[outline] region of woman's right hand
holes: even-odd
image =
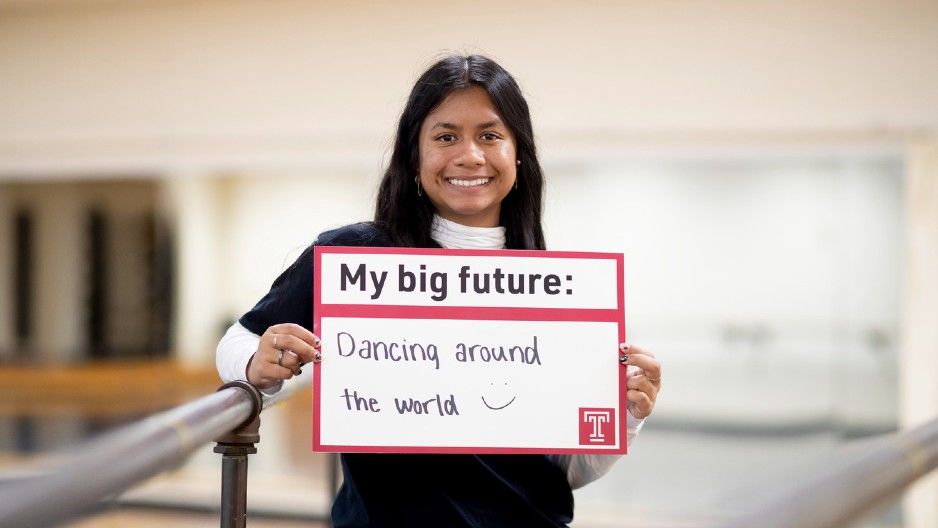
[[[290,323],[271,325],[260,338],[257,349],[247,366],[247,381],[259,389],[267,388],[299,374],[303,365],[312,362],[318,363],[321,359],[319,348],[321,339],[302,326]]]

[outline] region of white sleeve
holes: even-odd
[[[247,381],[247,374],[246,370],[249,362],[257,350],[260,337],[236,321],[227,331],[218,344],[216,351],[216,367],[221,378],[225,383],[237,380]],[[268,395],[278,392],[282,386],[282,383],[261,390]]]
[[[560,467],[566,473],[567,479],[572,489],[580,488],[606,474],[622,455],[548,455],[549,459]],[[629,446],[637,436],[643,425],[645,419],[636,419],[632,417],[631,413],[627,411],[627,440]]]

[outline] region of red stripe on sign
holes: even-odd
[[[620,412],[619,431],[619,440],[621,444],[622,454],[628,454],[628,436],[627,421],[626,417],[628,405],[627,393],[628,369],[623,367],[619,369],[619,408]],[[624,256],[620,254],[616,256],[618,282],[617,280],[618,306],[617,322],[619,322],[619,340],[621,344],[627,342],[625,322],[625,283]],[[618,357],[619,353],[617,349],[615,352]]]
[[[554,321],[600,322],[619,322],[622,312],[618,309],[569,309],[547,308],[463,307],[385,305],[351,305],[325,304],[319,306],[316,315],[317,319],[323,317],[390,318],[413,319],[491,320]]]
[[[314,424],[312,433],[312,449],[315,450],[320,443],[321,419],[321,397],[319,388],[321,381],[321,372],[319,363],[313,363],[313,372],[312,408]],[[319,306],[321,302],[321,294],[320,273],[316,273],[315,270],[321,270],[321,256],[322,258],[321,246],[314,248],[314,257],[313,268],[309,271],[313,273],[314,281],[314,285],[312,294],[313,298],[314,314],[313,323],[313,333],[318,336],[321,335],[321,314],[314,308]]]

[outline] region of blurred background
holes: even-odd
[[[657,353],[667,376],[653,419],[610,475],[577,492],[576,527],[673,526],[719,515],[757,496],[762,485],[821,467],[843,446],[932,419],[938,409],[938,2],[929,1],[679,1],[456,3],[425,2],[0,0],[0,474],[101,432],[215,390],[214,348],[225,328],[265,293],[271,282],[321,231],[371,217],[378,179],[389,152],[396,120],[417,75],[446,52],[484,53],[513,72],[528,97],[547,182],[545,225],[549,249],[625,252],[628,339]],[[309,404],[301,396],[265,415],[259,454],[251,459],[249,502],[256,518],[273,526],[307,526],[328,507],[328,463],[310,451]],[[122,495],[111,510],[79,523],[83,526],[216,525],[220,460],[208,445],[183,466]],[[933,475],[861,526],[922,528],[938,526],[938,479]]]

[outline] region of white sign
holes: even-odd
[[[626,370],[618,362],[618,343],[624,341],[623,258],[621,254],[514,251],[315,247],[314,330],[322,339],[322,362],[314,366],[313,448],[317,451],[419,453],[625,453]]]

